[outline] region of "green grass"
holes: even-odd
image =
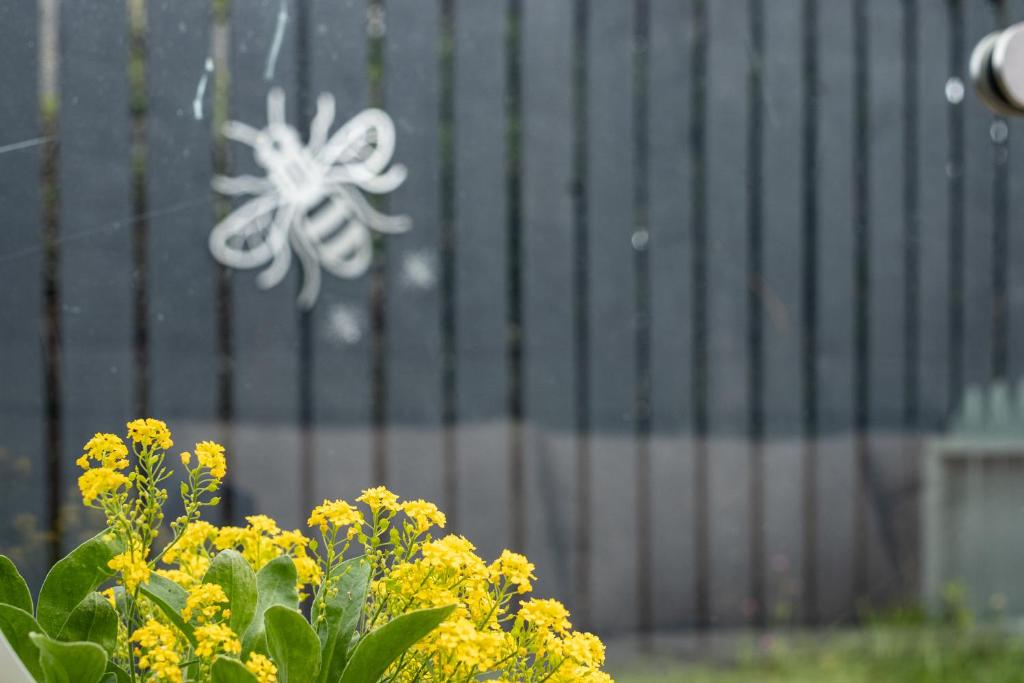
[[[617,683],[954,683],[1024,683],[1024,638],[1012,638],[991,632],[952,630],[942,630],[931,627],[876,627],[851,635],[818,637],[813,640],[782,642],[756,657],[741,657],[740,663],[730,666],[689,666],[658,661],[646,661],[614,672]]]

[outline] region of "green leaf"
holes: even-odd
[[[283,606],[271,606],[264,615],[268,648],[272,658],[278,669],[278,678],[281,683],[307,683],[315,680],[320,667],[320,643],[318,637],[304,617],[298,612]]]
[[[32,675],[38,681],[43,681],[43,674],[39,661],[39,652],[37,647],[30,637],[30,633],[39,633],[41,629],[31,614],[19,608],[5,604],[0,606],[0,631],[3,635],[14,652]]]
[[[164,614],[186,637],[194,648],[197,644],[193,627],[184,620],[181,613],[185,606],[188,595],[186,591],[176,583],[157,574],[153,573],[147,583],[139,585],[141,593],[158,607]]]
[[[33,610],[32,597],[25,579],[21,576],[13,562],[6,556],[0,554],[0,604],[5,604],[17,607],[31,614]]]
[[[215,556],[202,582],[220,585],[228,598],[228,608],[232,612],[228,624],[235,633],[240,636],[245,633],[256,612],[257,596],[256,575],[246,560],[236,551],[227,548]]]
[[[364,606],[369,583],[370,565],[362,558],[353,558],[336,567],[332,573],[338,591],[329,593],[325,601],[324,618],[319,617],[322,593],[328,588],[328,581],[322,584],[314,601],[311,612],[311,621],[315,625],[321,644],[321,669],[319,681],[332,683],[339,680],[347,662],[349,644],[358,625]]]
[[[113,683],[130,683],[130,677],[128,673],[114,662],[110,661],[107,665],[106,673],[103,679],[106,683],[107,679]]]
[[[115,573],[108,568],[108,562],[123,550],[121,543],[108,532],[104,531],[81,545],[55,564],[46,576],[39,594],[37,610],[37,619],[44,632],[52,636],[59,634],[72,611],[85,597]]]
[[[118,616],[108,599],[99,593],[92,592],[75,607],[57,638],[64,642],[87,641],[100,645],[108,655],[112,654],[116,645],[118,625]]]
[[[245,668],[241,661],[221,655],[219,655],[215,660],[211,668],[212,683],[257,683],[255,676]]]
[[[243,655],[255,650],[266,655],[267,650],[264,619],[265,611],[271,606],[280,605],[297,610],[299,605],[297,589],[297,573],[292,559],[285,555],[272,560],[257,572],[256,579],[258,596],[255,614],[243,638]]]
[[[98,683],[107,671],[107,655],[99,645],[87,642],[65,643],[59,642],[39,633],[33,633],[29,636],[40,650],[40,662],[46,683]]]
[[[429,633],[448,617],[455,607],[448,606],[439,608],[425,609],[407,613],[393,619],[388,623],[363,637],[355,648],[343,673],[339,683],[361,683],[376,682],[392,663],[414,644]]]

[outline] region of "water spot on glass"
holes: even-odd
[[[960,176],[960,166],[952,162],[947,162],[945,168],[947,177],[951,178],[955,178]]]
[[[367,8],[367,22],[366,31],[368,36],[372,38],[380,38],[384,36],[386,32],[385,12],[383,6],[378,4],[374,4]]]
[[[990,127],[990,136],[993,142],[999,144],[1003,143],[1007,140],[1009,133],[1008,127],[1005,121],[1001,119],[994,120]]]
[[[355,344],[362,339],[364,327],[361,316],[357,310],[343,304],[339,304],[332,307],[328,312],[326,323],[326,334],[331,341],[349,345]]]
[[[110,366],[110,372],[113,376],[114,375],[118,374],[119,371],[117,366]]]
[[[631,237],[631,243],[634,250],[639,251],[645,250],[649,241],[649,232],[645,229],[641,228],[634,232]]]
[[[402,261],[401,274],[401,281],[403,285],[418,289],[428,289],[433,287],[437,280],[436,260],[433,254],[424,250],[407,254]]]
[[[946,81],[944,92],[948,102],[955,105],[959,104],[963,101],[965,94],[965,87],[963,81],[958,77],[953,76]]]

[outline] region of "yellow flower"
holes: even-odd
[[[241,644],[232,630],[224,624],[215,623],[200,626],[195,629],[195,635],[197,642],[195,650],[195,655],[200,658],[211,658],[217,654],[223,653],[237,655],[241,650]]]
[[[173,631],[167,626],[151,618],[131,635],[130,640],[139,644],[136,653],[139,667],[150,671],[153,675],[153,680],[170,683],[180,683],[182,679],[181,672],[179,665],[180,657],[177,646],[177,640]]]
[[[116,601],[116,595],[113,588],[108,588],[99,592],[108,599],[110,605],[116,609],[117,606]]]
[[[565,607],[558,600],[542,599],[532,599],[523,603],[519,611],[519,617],[532,624],[539,630],[557,633],[565,633],[572,627],[568,619],[569,614]]]
[[[186,604],[181,613],[183,618],[187,621],[191,620],[194,616],[197,623],[202,624],[214,619],[223,610],[222,617],[230,617],[230,611],[223,608],[228,602],[228,598],[220,585],[204,583],[193,588],[187,599]]]
[[[313,509],[307,522],[310,527],[319,527],[321,531],[325,532],[328,526],[342,527],[352,525],[361,524],[363,520],[362,514],[347,502],[342,500],[329,501],[325,499],[322,504]]]
[[[224,447],[214,442],[208,441],[204,441],[196,444],[194,451],[200,465],[207,468],[212,476],[218,480],[223,479],[226,474],[226,459],[224,453]]]
[[[574,632],[563,640],[562,651],[564,655],[574,660],[585,667],[598,668],[603,665],[605,657],[605,647],[601,640],[593,634],[581,632]]]
[[[367,505],[375,513],[380,510],[395,512],[399,511],[398,497],[383,486],[376,487],[364,490],[357,500]]]
[[[265,515],[253,515],[245,517],[251,528],[258,533],[269,536],[275,536],[281,532],[276,522],[271,518]]]
[[[163,450],[167,450],[173,446],[170,432],[166,425],[163,421],[151,418],[133,420],[127,424],[129,438],[138,445],[144,448],[155,446]]]
[[[88,469],[78,478],[78,485],[85,505],[89,505],[96,499],[105,494],[117,491],[122,487],[128,487],[131,483],[128,477],[121,473],[105,467],[93,469]]]
[[[318,585],[322,577],[322,571],[318,563],[308,556],[292,557],[295,566],[300,586],[311,585]]]
[[[129,593],[133,593],[139,584],[147,582],[150,576],[150,569],[144,556],[139,550],[126,551],[113,557],[107,564],[110,569],[121,572],[124,586]]]
[[[105,468],[115,470],[122,470],[128,467],[128,448],[116,434],[97,433],[83,446],[84,454],[75,461],[82,469],[88,469],[91,465],[90,461],[95,461]]]
[[[188,466],[191,461],[191,453],[185,451],[180,454],[180,458],[183,465]]]
[[[277,667],[265,656],[255,652],[251,652],[245,665],[247,670],[256,678],[258,683],[277,683]]]
[[[440,512],[435,504],[422,500],[405,501],[400,507],[413,523],[417,533],[425,533],[432,526],[444,527],[446,523],[446,517],[444,513]]]
[[[503,576],[510,584],[515,585],[519,594],[526,593],[532,590],[531,580],[537,578],[533,573],[535,566],[524,556],[505,549],[497,561],[491,564],[488,570],[491,582],[497,584]]]

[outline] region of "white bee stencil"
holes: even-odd
[[[386,233],[402,233],[412,226],[407,216],[388,216],[372,208],[363,193],[384,194],[395,190],[406,178],[406,168],[398,163],[389,167],[395,147],[395,127],[389,115],[378,109],[365,109],[328,137],[335,115],[335,100],[329,93],[320,94],[307,145],[303,144],[297,131],[285,122],[285,95],[281,89],[273,88],[267,98],[267,126],[261,130],[233,120],[224,124],[224,136],[253,148],[255,160],[266,172],[265,176],[214,177],[213,189],[228,196],[255,195],[228,215],[210,233],[209,246],[214,257],[225,266],[242,269],[266,267],[257,277],[258,286],[267,289],[279,284],[290,269],[293,249],[302,267],[303,280],[297,303],[302,309],[312,308],[320,292],[321,268],[338,277],[349,279],[364,275],[371,263],[373,250],[371,230]]]

